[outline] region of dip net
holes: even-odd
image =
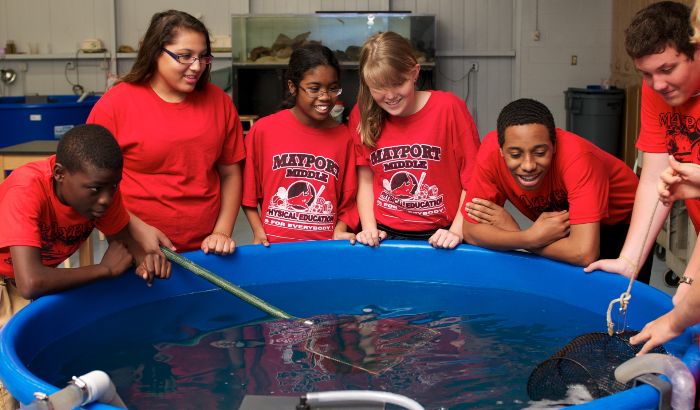
[[[538,365],[531,374],[528,381],[527,392],[531,400],[564,400],[567,396],[567,392],[574,387],[584,386],[594,399],[604,397],[631,388],[634,381],[626,384],[618,382],[615,378],[614,373],[616,367],[634,357],[641,349],[642,345],[630,345],[629,340],[638,331],[625,331],[611,335],[603,332],[588,333],[577,337],[548,359]],[[656,353],[667,353],[663,347],[657,347],[650,352]]]

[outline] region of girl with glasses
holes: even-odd
[[[287,87],[289,95],[283,105],[285,109],[256,121],[246,138],[247,159],[245,164],[243,206],[254,236],[254,243],[268,245],[272,242],[333,239],[349,240],[354,243],[354,234],[348,231],[348,225],[357,226],[357,218],[354,206],[356,183],[353,142],[345,124],[338,124],[330,115],[340,93],[339,65],[331,50],[318,44],[306,44],[292,53],[287,71]]]
[[[125,203],[130,212],[149,224],[160,229],[171,239],[178,251],[187,251],[201,248],[205,253],[230,254],[236,248],[231,236],[240,205],[242,186],[242,161],[245,155],[240,119],[230,97],[210,82],[211,49],[208,30],[201,21],[182,11],[169,10],[153,15],[132,70],[125,76],[96,103],[87,121],[103,125],[113,133],[124,154],[124,169],[121,187]]]
[[[355,132],[358,172],[357,206],[362,228],[356,239],[365,245],[377,246],[384,238],[426,240],[434,247],[452,249],[462,242],[462,216],[459,211],[476,157],[480,142],[476,126],[464,102],[451,93],[439,91],[416,91],[416,84],[420,70],[411,45],[406,39],[394,32],[385,32],[370,37],[364,44],[360,57],[360,84],[357,104],[350,115],[350,130]]]

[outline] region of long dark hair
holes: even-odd
[[[157,69],[157,61],[161,54],[163,48],[173,42],[179,31],[184,30],[189,30],[203,34],[206,42],[206,55],[211,53],[209,33],[206,27],[202,22],[186,12],[175,10],[168,10],[154,14],[141,44],[134,64],[130,72],[120,79],[121,82],[140,84],[150,81]],[[211,65],[207,65],[194,88],[201,91],[209,81]]]
[[[299,84],[303,79],[306,72],[319,66],[328,66],[333,68],[336,72],[338,82],[340,82],[340,66],[334,54],[328,47],[315,43],[308,43],[294,50],[291,55],[286,74],[287,82],[291,81],[297,91],[294,95],[289,92],[289,88],[285,83],[286,96],[282,104],[282,108],[291,108],[296,105],[296,98],[299,91]]]

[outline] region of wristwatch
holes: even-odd
[[[688,277],[684,275],[683,275],[680,277],[679,284],[684,283],[690,285],[692,285],[693,281],[693,278]]]

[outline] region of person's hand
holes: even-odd
[[[204,253],[207,254],[211,252],[218,255],[227,255],[233,253],[235,250],[235,242],[226,234],[218,232],[213,232],[202,241],[201,248]]]
[[[684,282],[683,283],[679,283],[679,284],[674,295],[672,299],[672,302],[674,306],[678,306],[679,304],[686,296],[691,287],[690,285]]]
[[[693,163],[682,163],[676,160],[673,156],[669,156],[669,167],[661,173],[657,188],[659,193],[659,197],[662,203],[667,206],[679,199],[700,198],[700,165]]]
[[[380,242],[386,238],[387,236],[386,232],[381,230],[375,229],[370,229],[366,230],[363,230],[356,235],[356,240],[361,243],[365,245],[375,247],[379,246]]]
[[[264,231],[261,232],[254,232],[253,239],[252,243],[256,245],[262,244],[264,246],[268,248],[270,244]]]
[[[449,249],[453,249],[457,247],[462,241],[462,236],[446,229],[439,229],[429,238],[428,242],[432,247],[436,248]]]
[[[684,329],[679,329],[674,322],[672,313],[670,312],[646,324],[640,333],[630,338],[630,344],[635,345],[641,343],[645,343],[640,351],[637,355],[641,355],[647,353],[652,349],[676,337],[682,333]]]
[[[147,254],[137,262],[137,267],[134,272],[139,276],[144,279],[149,287],[152,286],[154,278],[164,279],[168,279],[171,274],[172,265],[163,254],[160,252]]]
[[[472,201],[467,203],[466,206],[468,216],[480,223],[489,224],[500,229],[510,231],[519,231],[520,227],[510,213],[500,206],[490,201],[478,198],[473,198]]]
[[[351,245],[354,245],[356,241],[356,236],[354,233],[350,232],[338,231],[334,231],[332,239],[335,240],[345,240],[349,241]]]
[[[541,248],[568,236],[570,231],[569,215],[568,211],[557,211],[555,212],[543,212],[527,231],[529,235],[531,245],[530,248]]]
[[[172,250],[176,251],[175,247],[167,236],[163,232],[156,228],[143,222],[139,218],[132,215],[130,230],[131,235],[134,240],[141,248],[141,250],[147,254],[160,254],[160,246],[163,246]]]
[[[110,278],[118,276],[131,266],[133,259],[126,246],[121,241],[113,240],[109,244],[107,249],[99,265],[106,267],[108,269]]]
[[[625,257],[620,257],[616,259],[604,259],[593,262],[584,268],[585,272],[589,273],[595,270],[602,270],[607,272],[619,274],[629,278],[636,274],[636,265]]]

